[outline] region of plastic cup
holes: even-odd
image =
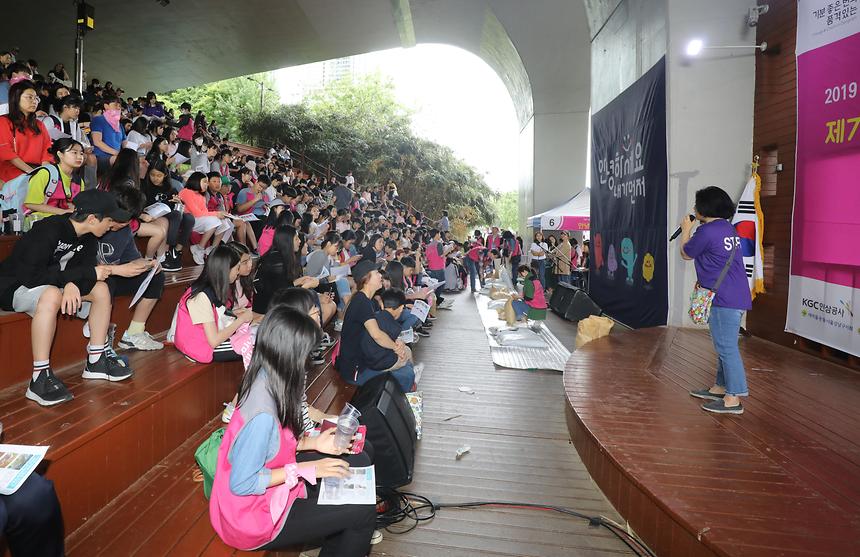
[[[361,414],[359,410],[349,403],[346,403],[340,415],[341,416],[353,416],[357,419],[361,418]]]
[[[359,424],[357,417],[350,415],[341,415],[338,420],[337,430],[335,434],[334,443],[335,447],[340,450],[345,450],[350,444],[354,435],[357,431]]]

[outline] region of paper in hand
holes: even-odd
[[[146,207],[143,211],[154,219],[169,214],[171,211],[170,207],[164,203],[156,202]]]
[[[151,282],[156,273],[159,267],[156,263],[152,268],[146,276],[129,304],[129,309],[133,306],[139,301]]]
[[[414,300],[410,313],[415,316],[423,323],[426,319],[429,313],[430,307],[425,301],[421,300]]]

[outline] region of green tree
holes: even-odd
[[[325,165],[330,165],[341,174],[352,169],[359,184],[378,184],[394,180],[402,200],[425,212],[433,219],[441,218],[441,210],[458,211],[463,207],[472,208],[470,212],[461,212],[469,217],[468,225],[495,221],[494,195],[478,172],[455,155],[451,149],[413,134],[410,112],[396,101],[392,83],[375,74],[354,82],[347,80],[340,81],[310,96],[299,105],[284,105],[263,114],[246,111],[241,116],[239,135],[258,145],[267,145],[274,141],[284,142],[293,149]]]
[[[494,207],[498,216],[498,220],[495,224],[499,226],[503,229],[511,230],[519,233],[518,200],[518,192],[513,191],[495,195],[494,200]]]
[[[271,72],[237,77],[199,86],[174,90],[158,95],[167,108],[172,108],[178,115],[178,108],[184,102],[190,102],[194,115],[199,110],[203,110],[208,122],[216,121],[223,136],[229,133],[233,139],[244,140],[248,139],[237,134],[241,115],[246,112],[260,114],[261,88],[261,81],[263,85],[263,112],[275,110],[281,103],[275,88],[275,81]]]

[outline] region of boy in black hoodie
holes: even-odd
[[[88,319],[90,326],[90,343],[87,348],[88,358],[83,374],[83,378],[122,381],[134,373],[124,363],[106,354],[105,345],[111,312],[111,294],[105,281],[111,274],[110,266],[98,264],[98,239],[109,231],[115,222],[128,222],[130,214],[120,209],[111,193],[95,190],[84,190],[73,199],[74,213],[50,217],[37,222],[29,232],[17,242],[11,255],[0,263],[0,308],[29,314],[32,318],[31,331],[33,358],[33,375],[25,397],[46,407],[73,399],[73,395],[53,373],[49,360],[59,312]]]

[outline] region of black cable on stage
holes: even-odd
[[[464,509],[488,506],[552,511],[589,521],[589,526],[605,528],[620,540],[639,556],[655,557],[654,553],[636,536],[630,533],[620,525],[609,519],[602,516],[591,516],[563,507],[549,505],[503,501],[478,501],[455,503],[434,503],[426,497],[417,494],[391,489],[378,488],[379,502],[377,506],[377,526],[395,534],[403,534],[415,529],[419,523],[433,519],[439,509],[456,508]],[[412,520],[411,524],[404,529],[392,529],[392,526],[406,520]]]

